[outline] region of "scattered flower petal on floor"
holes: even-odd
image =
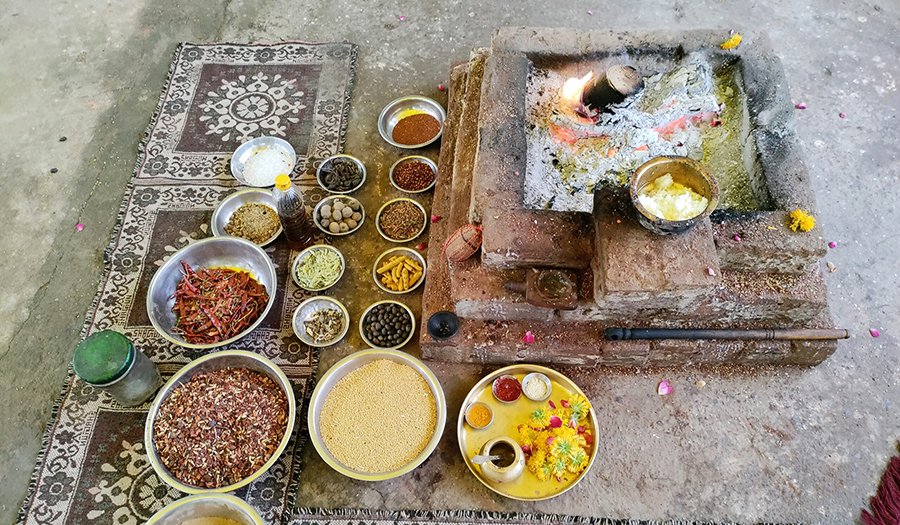
[[[420,251],[425,251],[423,250],[427,249],[428,244],[423,242],[416,245],[415,248]]]
[[[442,92],[447,90],[446,86],[443,84],[438,84],[437,89]]]
[[[404,21],[408,18],[404,15],[400,15],[398,18],[402,23]]]
[[[714,276],[716,275],[715,270],[711,267],[707,266],[706,270],[709,276]]]
[[[870,328],[869,330],[870,334],[873,338],[877,338],[880,337],[881,333],[877,328]]]
[[[528,330],[530,331],[526,331],[522,339],[522,341],[526,344],[533,344],[535,341],[535,335],[532,331]]]
[[[733,240],[737,242],[741,242],[742,240],[740,234],[734,234],[732,238],[733,238]]]
[[[75,225],[75,229],[77,232],[81,232],[85,227],[86,226],[82,223],[78,223]]]
[[[673,390],[673,388],[668,380],[664,380],[659,383],[658,388],[658,395],[665,396],[671,394]]]
[[[828,247],[833,249],[837,247],[837,243],[835,241],[831,241],[828,243]]]
[[[721,49],[728,50],[735,49],[741,44],[743,36],[739,33],[735,33],[720,45]]]
[[[799,110],[803,110],[807,109],[807,104],[803,102],[799,102],[801,103],[796,103],[794,107]]]
[[[841,112],[838,114],[839,118],[843,119],[846,118],[846,114],[843,112]]]
[[[431,217],[431,223],[437,223],[441,221],[443,217],[435,214],[432,214]]]

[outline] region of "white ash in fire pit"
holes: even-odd
[[[594,189],[604,184],[624,185],[633,170],[648,159],[662,155],[681,155],[703,161],[707,156],[704,140],[720,143],[723,139],[734,140],[734,158],[724,163],[734,167],[737,183],[726,183],[723,193],[724,208],[753,208],[754,204],[741,158],[739,139],[730,135],[740,135],[740,109],[730,129],[715,129],[722,124],[721,116],[732,101],[720,95],[717,76],[705,53],[695,52],[667,67],[656,67],[657,73],[645,70],[645,88],[602,114],[596,124],[579,117],[570,109],[572,102],[564,99],[559,91],[568,78],[564,71],[552,68],[535,68],[532,72],[526,96],[526,127],[528,164],[525,183],[524,203],[528,208],[588,212],[592,210]],[[744,186],[745,202],[729,202],[730,186]],[[603,71],[596,63],[593,68]]]

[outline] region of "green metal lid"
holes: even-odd
[[[128,338],[117,332],[109,330],[103,330],[89,336],[77,345],[74,354],[72,364],[77,375],[86,382],[97,385],[108,383],[120,378],[127,372],[134,359],[133,345]]]

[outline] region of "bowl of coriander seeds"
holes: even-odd
[[[252,188],[237,191],[224,199],[213,212],[210,225],[213,236],[232,236],[244,238],[260,246],[266,246],[275,240],[282,232],[282,227],[278,216],[275,198],[269,190]]]

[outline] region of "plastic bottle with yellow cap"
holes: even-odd
[[[281,174],[276,177],[273,195],[276,201],[277,212],[287,240],[293,249],[302,249],[312,244],[316,234],[315,229],[300,193],[286,174]]]

